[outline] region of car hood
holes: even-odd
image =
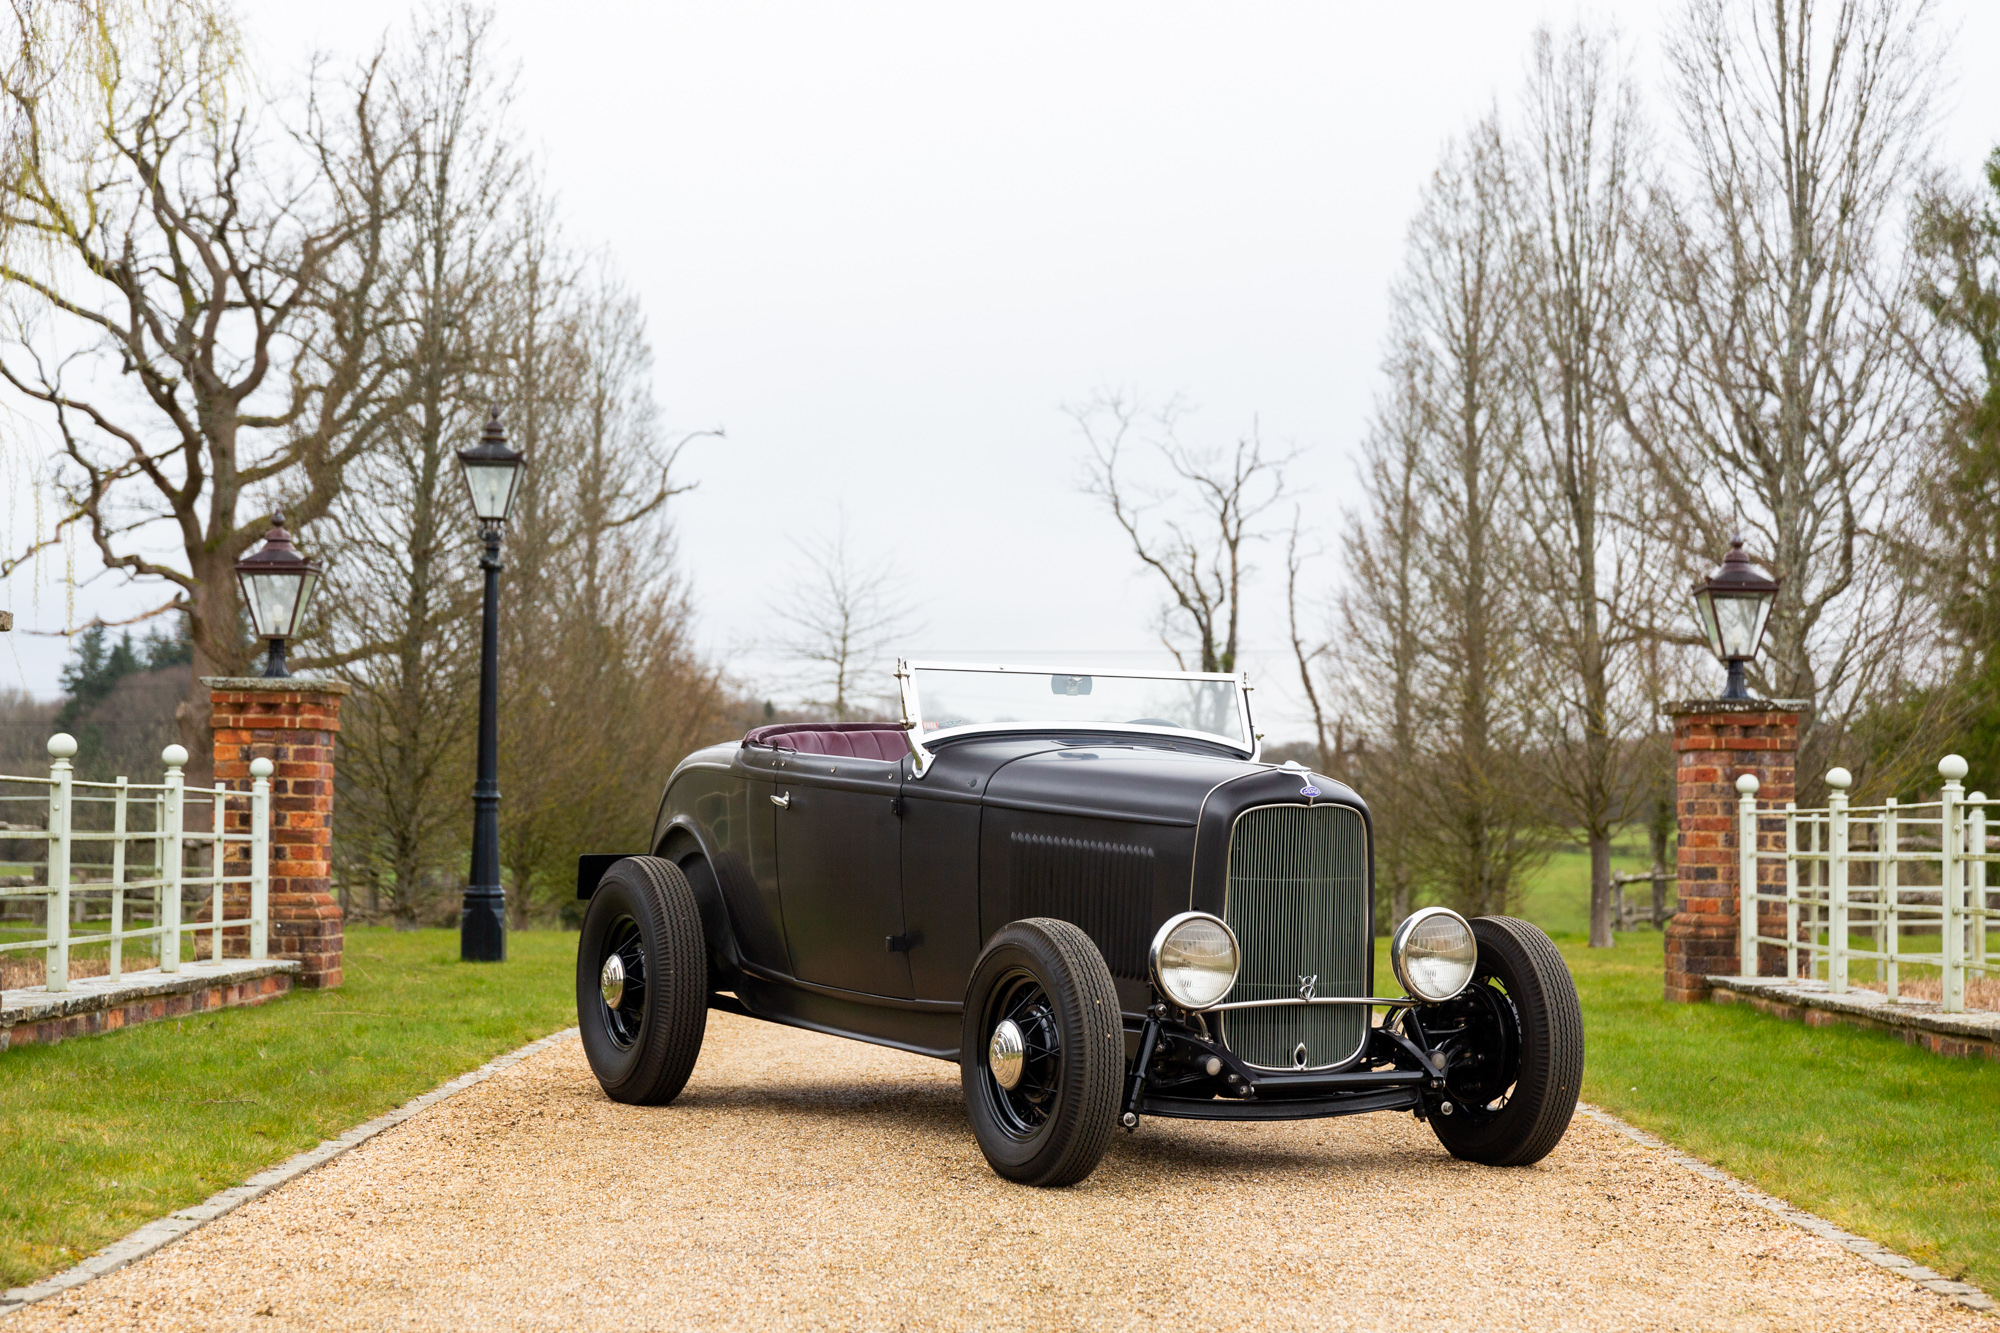
[[[1056,744],[1003,762],[985,785],[985,800],[991,804],[1193,826],[1212,792],[1243,779],[1259,779],[1258,786],[1267,788],[1273,775],[1293,779],[1291,789],[1309,785],[1305,774],[1245,760],[1137,744],[1071,744]]]

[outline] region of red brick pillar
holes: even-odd
[[[300,983],[309,987],[335,987],[342,981],[343,917],[330,891],[331,820],[334,796],[334,751],[341,699],[351,687],[339,682],[303,678],[205,677],[202,682],[210,688],[216,781],[248,790],[251,760],[262,757],[273,761],[269,898],[269,956],[296,959],[305,964]],[[249,814],[232,811],[229,816],[234,831],[248,831]],[[231,853],[248,856],[239,844]]]
[[[1706,998],[1705,976],[1740,973],[1739,897],[1738,778],[1747,773],[1757,777],[1759,810],[1795,799],[1795,771],[1801,704],[1793,701],[1741,700],[1695,700],[1669,703],[1665,710],[1673,719],[1679,837],[1677,861],[1678,913],[1665,929],[1665,998],[1670,1001],[1698,1001]],[[1758,838],[1762,850],[1783,848],[1783,816],[1760,817]],[[1783,892],[1783,862],[1764,861],[1759,864],[1760,892]],[[1760,935],[1784,935],[1784,912],[1766,905],[1760,912]],[[1774,958],[1782,972],[1782,950],[1766,947],[1763,971]]]

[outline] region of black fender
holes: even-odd
[[[677,865],[689,881],[698,905],[709,958],[710,990],[734,990],[743,972],[743,961],[713,867],[712,856],[697,827],[683,818],[670,823],[652,854]],[[606,872],[617,862],[638,853],[583,853],[578,859],[577,899],[590,900]]]
[[[735,938],[714,866],[712,851],[694,822],[682,816],[669,823],[654,854],[678,865],[688,880],[699,907],[710,958],[710,991],[735,990],[744,970],[742,955]]]

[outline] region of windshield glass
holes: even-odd
[[[1240,680],[1163,675],[1062,674],[1024,668],[916,666],[911,669],[921,730],[926,734],[966,727],[1156,727],[1207,733],[1248,749]]]

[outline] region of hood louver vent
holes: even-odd
[[[1072,922],[1093,939],[1113,976],[1144,981],[1156,866],[1154,849],[1137,845],[1017,832],[1010,836],[1010,919],[1045,917]]]

